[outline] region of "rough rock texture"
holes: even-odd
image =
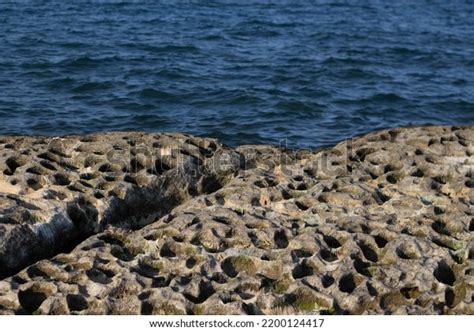
[[[423,127],[388,130],[353,139],[317,152],[283,150],[269,146],[241,146],[234,150],[224,147],[214,140],[175,134],[114,133],[80,137],[48,138],[0,137],[0,252],[0,274],[6,278],[0,281],[0,314],[411,314],[474,314],[474,127]]]
[[[0,206],[2,210],[0,217],[0,277],[5,277],[42,258],[49,257],[58,252],[70,249],[91,235],[101,231],[108,225],[132,229],[140,227],[167,213],[174,207],[190,197],[215,191],[223,185],[240,167],[239,155],[214,141],[177,134],[170,134],[113,133],[79,137],[75,136],[62,138],[0,137]]]

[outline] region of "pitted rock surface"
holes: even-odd
[[[0,278],[18,271],[39,259],[48,257],[62,250],[72,249],[77,244],[91,235],[103,230],[108,224],[126,228],[139,228],[156,217],[166,214],[175,206],[192,196],[211,192],[221,187],[228,177],[240,168],[239,155],[230,149],[225,148],[214,140],[175,134],[112,133],[83,136],[73,136],[60,138],[0,137],[0,206],[2,210],[0,217]]]
[[[356,138],[320,151],[288,151],[269,146],[242,146],[235,149],[226,148],[214,140],[181,135],[122,133],[52,139],[48,138],[1,137],[2,158],[0,235],[2,239],[0,266],[8,277],[0,282],[0,313],[11,314],[474,314],[474,256],[474,127],[420,127],[387,130]],[[23,258],[26,265],[11,265]]]

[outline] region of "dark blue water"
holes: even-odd
[[[380,128],[419,124],[474,124],[474,1],[274,1],[93,1],[0,1],[0,134],[39,134],[52,135],[117,130],[178,131],[219,138],[231,145],[246,143],[279,143],[285,139],[290,146],[315,147]]]

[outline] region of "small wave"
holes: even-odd
[[[343,39],[360,40],[365,40],[366,38],[367,37],[361,34],[356,34],[345,32],[339,32],[333,31],[329,32],[323,31],[316,31],[318,32],[310,33],[309,37],[318,41],[335,40],[340,39],[345,40]]]
[[[288,63],[292,65],[295,64],[305,64],[314,62],[315,60],[311,58],[307,57],[298,56],[296,57],[292,57],[287,60]]]
[[[237,25],[230,28],[226,30],[226,33],[235,38],[253,38],[257,37],[264,38],[271,38],[280,36],[282,34],[276,29],[270,29],[266,27],[261,27],[253,25],[248,25],[244,23],[241,23]]]
[[[46,69],[50,68],[55,64],[49,61],[35,61],[33,62],[25,62],[20,65],[22,68],[27,69]]]
[[[192,45],[166,45],[164,46],[149,46],[150,50],[156,53],[175,53],[173,52],[182,53],[198,52],[201,50],[197,47]]]
[[[378,93],[368,97],[350,98],[339,98],[334,100],[334,104],[343,105],[347,105],[362,104],[366,105],[386,103],[404,102],[408,100],[399,95],[395,93]]]
[[[111,101],[111,103],[114,108],[115,109],[119,110],[132,111],[147,111],[152,110],[156,108],[156,106],[148,103],[130,102],[129,100],[128,102],[123,100],[125,98],[119,98]]]
[[[338,77],[344,79],[361,79],[365,78],[370,79],[374,79],[380,76],[374,72],[355,68],[350,68],[345,70],[341,73],[337,74]]]
[[[69,86],[75,82],[75,80],[71,78],[67,77],[65,78],[61,78],[52,80],[47,83],[46,86],[51,89],[62,88]]]
[[[116,61],[121,59],[117,56],[112,56],[96,58],[91,57],[87,56],[83,56],[72,59],[67,59],[60,62],[59,65],[66,67],[75,68],[79,68],[92,67],[97,66],[103,63],[115,62]]]
[[[9,101],[1,100],[0,98],[0,109],[1,113],[5,114],[9,114],[8,108],[17,108],[21,106],[21,104],[17,102],[13,101]]]
[[[54,71],[45,68],[41,68],[37,67],[38,70],[29,70],[22,73],[19,75],[24,76],[30,78],[32,77],[37,78],[43,79],[44,78],[51,78],[57,76],[57,73]]]
[[[146,98],[158,100],[170,101],[174,101],[177,100],[178,96],[174,94],[168,92],[162,91],[152,88],[145,88],[140,91],[139,94],[141,97]]]
[[[82,49],[86,47],[91,47],[91,45],[85,43],[74,41],[69,41],[65,42],[59,42],[52,45],[56,46],[73,49]]]
[[[391,102],[389,103],[397,102],[406,101],[406,99],[399,95],[395,93],[379,93],[374,95],[369,98],[363,99],[360,101],[375,102]]]
[[[370,61],[358,58],[346,57],[337,57],[331,56],[327,58],[322,62],[322,65],[367,65],[372,63]]]
[[[249,37],[271,38],[282,36],[281,35],[281,33],[277,31],[267,30],[260,30],[258,31],[246,31],[248,32],[243,31],[242,33],[234,33],[234,36]]]
[[[185,70],[178,68],[171,68],[169,69],[164,69],[157,72],[157,76],[168,79],[173,80],[186,78],[187,77],[187,73]]]
[[[78,93],[89,92],[93,92],[95,91],[109,89],[113,87],[113,84],[109,82],[87,82],[75,87],[71,89],[71,92]]]
[[[197,53],[201,49],[193,45],[184,45],[168,44],[157,46],[144,43],[132,43],[128,42],[130,43],[125,43],[120,45],[128,48],[137,49],[155,54],[174,53]]]
[[[215,34],[209,34],[211,35],[206,35],[199,37],[200,40],[209,41],[214,41],[223,40],[225,39],[224,36],[219,35]]]
[[[300,101],[292,100],[290,101],[281,101],[276,104],[275,107],[281,109],[292,112],[305,113],[313,114],[318,113],[323,108],[325,108],[323,106],[315,103],[304,103]]]
[[[246,92],[238,90],[219,90],[209,94],[205,97],[200,97],[197,93],[197,99],[191,102],[192,105],[197,106],[214,106],[218,105],[241,106],[247,106],[256,105],[263,102],[263,99],[255,95],[250,94]]]
[[[93,65],[97,64],[97,60],[95,60],[87,56],[82,56],[84,57],[80,57],[73,59],[68,59],[61,62],[60,64],[71,67],[80,67]]]
[[[252,19],[254,20],[249,20],[241,23],[242,25],[249,26],[249,25],[266,27],[275,28],[292,28],[301,25],[297,22],[277,22],[264,20]]]
[[[170,123],[167,119],[154,114],[141,114],[139,115],[135,115],[127,119],[130,123],[130,125],[135,125],[137,128],[142,129],[158,129]]]
[[[431,58],[431,54],[423,51],[417,48],[401,47],[387,47],[383,49],[383,50],[389,53],[393,53],[398,55],[411,56],[416,57],[414,56],[419,56],[423,58],[426,56],[430,56]]]
[[[17,45],[22,45],[27,44],[29,45],[46,44],[46,43],[45,39],[38,36],[32,35],[24,35],[19,38],[20,43]]]
[[[432,106],[438,109],[445,111],[459,113],[463,113],[463,115],[468,115],[469,118],[470,116],[470,122],[474,122],[474,102],[470,102],[466,100],[460,99],[456,100],[439,102],[434,102],[433,101]]]
[[[160,18],[154,17],[153,18],[147,19],[142,19],[142,21],[141,22],[145,24],[158,24],[162,23],[161,24],[166,22],[167,21]]]
[[[452,84],[456,86],[462,86],[467,85],[468,81],[464,79],[457,79],[453,81]]]
[[[232,98],[228,99],[227,102],[228,104],[233,105],[253,105],[258,104],[258,103],[263,101],[262,99],[256,96],[252,95],[242,95]]]

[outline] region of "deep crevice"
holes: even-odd
[[[64,210],[53,216],[49,221],[39,225],[35,233],[24,226],[17,227],[12,231],[13,237],[7,239],[7,249],[0,257],[0,280],[12,276],[24,268],[42,259],[47,259],[61,253],[68,253],[92,235],[103,232],[109,225],[127,230],[137,230],[169,213],[177,206],[199,195],[212,193],[220,189],[225,176],[220,177],[214,173],[208,173],[199,169],[186,169],[184,174],[174,170],[169,171],[145,187],[132,186],[127,189],[123,198],[116,196],[110,196],[109,205],[107,209],[101,212],[82,194],[74,200],[67,203]],[[129,261],[134,258],[128,249],[104,235],[102,239],[107,243],[115,245],[110,252],[117,258],[124,261]],[[287,246],[286,236],[280,234],[275,238],[280,247]],[[166,249],[161,253],[167,257],[172,257],[172,252]],[[236,176],[234,171],[230,176]],[[60,183],[65,184],[66,180]]]

